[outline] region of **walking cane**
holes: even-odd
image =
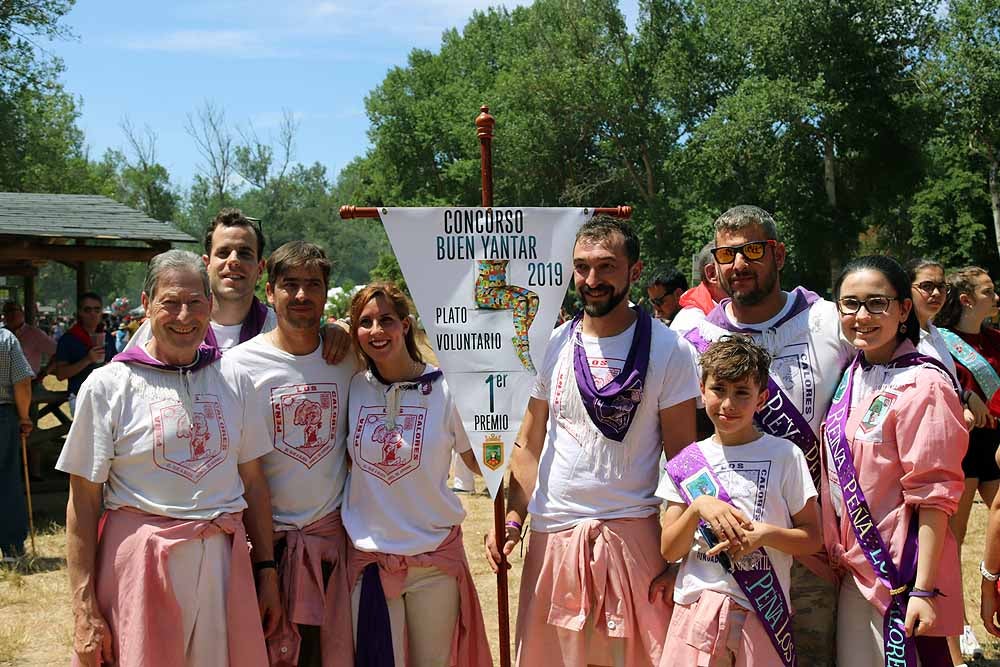
[[[37,558],[37,553],[35,545],[35,531],[33,521],[33,514],[30,481],[27,458],[27,435],[21,432],[21,443],[23,467],[29,523],[32,556]]]

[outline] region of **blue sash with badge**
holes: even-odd
[[[1000,377],[987,360],[972,346],[955,333],[945,328],[938,329],[952,357],[968,370],[973,376],[984,395],[987,403],[1000,389]]]

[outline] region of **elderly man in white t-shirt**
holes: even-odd
[[[843,371],[856,352],[842,335],[836,305],[801,287],[789,292],[781,291],[780,272],[787,256],[772,215],[755,206],[740,205],[727,210],[715,222],[715,245],[712,249],[721,286],[732,297],[723,301],[684,336],[701,352],[713,341],[729,333],[745,333],[771,354],[769,400],[758,414],[758,428],[766,433],[791,440],[804,452],[816,488],[820,487],[820,458],[819,429],[826,416]],[[790,601],[794,608],[793,625],[800,664],[821,666],[834,664],[837,595],[823,553],[816,557],[797,559],[793,566]]]
[[[638,238],[625,222],[597,217],[579,230],[573,253],[575,286],[584,303],[583,314],[555,330],[529,404],[512,463],[504,552],[509,555],[521,536],[521,526],[530,516],[531,530],[522,576],[516,636],[517,663],[524,667],[542,665],[640,667],[658,664],[671,614],[668,600],[649,600],[649,583],[667,567],[660,556],[659,500],[654,496],[661,451],[678,451],[695,439],[695,397],[700,394],[693,349],[675,333],[640,309],[630,309],[626,295],[641,273]],[[494,534],[487,537],[487,552],[494,569],[500,559]]]
[[[353,645],[349,586],[346,577],[346,537],[340,514],[346,477],[346,414],[350,381],[358,366],[353,357],[331,366],[324,361],[320,334],[331,265],[321,247],[302,241],[292,241],[276,249],[267,260],[266,296],[277,316],[277,328],[259,335],[227,353],[226,358],[250,372],[256,392],[250,400],[251,409],[267,416],[265,431],[254,435],[274,446],[261,460],[270,488],[274,525],[274,541],[284,613],[281,628],[267,641],[272,666],[287,665],[312,666],[353,665]]]
[[[255,390],[248,375],[203,342],[212,302],[204,263],[193,253],[173,249],[151,259],[142,297],[151,325],[150,340],[119,355],[89,376],[78,396],[75,419],[56,467],[71,475],[67,520],[68,561],[75,623],[74,644],[75,664],[94,665],[100,660],[121,665],[215,667],[269,664],[263,638],[278,626],[281,613],[272,547],[270,498],[259,458],[271,450],[271,441],[252,436],[264,431],[264,423],[250,398]],[[247,548],[247,536],[252,544],[252,560]]]

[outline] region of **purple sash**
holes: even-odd
[[[947,656],[946,646],[942,637],[923,637],[918,641],[906,637],[904,627],[908,594],[916,573],[917,561],[917,513],[913,514],[907,533],[899,569],[892,561],[890,551],[881,536],[858,479],[846,432],[846,428],[850,412],[853,379],[856,368],[863,363],[860,351],[847,371],[835,395],[824,426],[829,455],[836,471],[841,490],[843,508],[848,514],[857,542],[874,571],[876,578],[890,591],[891,599],[884,617],[883,634],[886,666],[916,667],[918,652],[924,667],[949,663],[941,662],[941,651]],[[914,352],[892,360],[886,367],[897,368],[928,364],[944,369],[943,365],[935,359]]]
[[[239,343],[244,343],[259,334],[263,328],[267,318],[268,308],[255,296],[254,296],[248,313],[241,326],[239,338]],[[205,344],[218,349],[218,341],[211,326],[209,326],[205,336]]]
[[[809,423],[770,374],[768,380],[769,401],[755,414],[755,423],[765,433],[790,440],[800,448],[805,456],[810,474],[816,488],[820,488],[821,469],[820,460],[820,442]],[[796,288],[789,296],[794,299],[790,310],[770,328],[775,329],[807,309],[818,300],[819,296],[802,288]],[[725,307],[731,301],[727,299],[720,303],[705,320],[732,333],[748,335],[760,334],[758,330],[734,326],[725,314]],[[710,344],[696,327],[686,332],[685,337],[695,348],[702,355]]]
[[[575,376],[582,402],[593,423],[605,437],[618,442],[622,442],[637,412],[638,405],[641,401],[650,355],[652,319],[642,308],[634,308],[637,318],[632,342],[622,371],[599,390],[594,381],[584,346],[579,325],[582,319],[582,312],[577,315],[571,324],[570,339],[574,346],[573,361]]]
[[[784,666],[793,667],[798,665],[788,604],[770,560],[762,547],[744,561],[734,562],[730,573],[753,607]],[[698,444],[692,443],[666,463],[666,470],[686,502],[690,505],[698,495],[711,495],[724,502],[732,504],[732,500],[721,481],[707,461]],[[702,530],[713,531],[707,523],[699,521]],[[743,566],[743,562],[754,563],[752,567]]]

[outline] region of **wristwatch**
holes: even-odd
[[[984,560],[980,562],[980,572],[983,578],[991,582],[997,582],[1000,578],[1000,573],[992,573],[986,568]]]

